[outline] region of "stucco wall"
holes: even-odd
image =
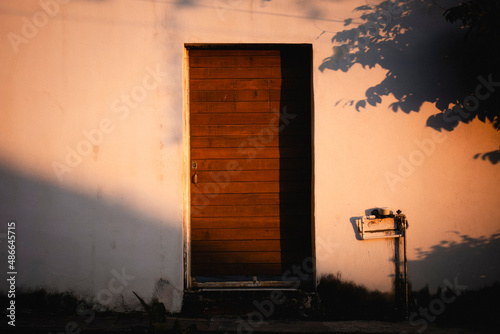
[[[396,98],[388,95],[380,103],[358,110],[348,101],[364,100],[367,89],[385,79],[387,70],[377,65],[371,68],[355,65],[347,71],[319,69],[325,58],[332,56],[332,36],[345,29],[345,19],[358,17],[354,9],[367,1],[234,1],[44,0],[1,3],[0,7],[1,107],[0,137],[0,222],[5,225],[13,219],[17,222],[18,268],[18,288],[44,288],[54,291],[70,291],[110,307],[137,305],[132,290],[147,298],[158,296],[173,312],[181,308],[183,280],[183,227],[186,144],[184,136],[183,64],[185,43],[309,43],[313,45],[314,119],[314,208],[317,274],[341,273],[343,278],[384,292],[392,289],[394,242],[386,240],[358,241],[351,221],[367,209],[380,206],[403,210],[409,220],[408,242],[409,276],[415,288],[440,285],[445,279],[478,288],[498,280],[498,246],[500,182],[497,165],[473,157],[478,153],[497,149],[500,136],[490,125],[476,121],[441,133],[425,125],[429,116],[438,111],[432,102],[424,102],[417,112],[406,113],[389,109]],[[411,42],[430,37],[426,30],[457,29],[444,21],[438,8],[419,13],[427,23]],[[393,63],[412,68],[432,66],[418,59],[433,50],[423,50],[410,59],[393,58]],[[2,246],[0,256],[6,259],[6,248]]]

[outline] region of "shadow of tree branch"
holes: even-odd
[[[483,122],[491,124],[495,129],[500,130],[500,96],[500,67],[494,49],[500,42],[496,29],[499,25],[498,20],[492,21],[489,16],[486,20],[492,29],[472,31],[460,26],[459,22],[453,23],[447,22],[443,16],[445,9],[432,0],[397,0],[383,2],[377,5],[366,5],[355,8],[354,11],[362,13],[359,19],[363,22],[357,26],[336,33],[332,38],[333,54],[324,60],[318,68],[322,71],[328,70],[347,72],[356,64],[369,68],[380,67],[387,71],[386,77],[379,83],[366,90],[364,99],[343,101],[343,106],[354,107],[357,112],[370,106],[377,107],[387,96],[392,96],[397,100],[388,107],[394,112],[401,111],[408,114],[419,111],[424,103],[432,103],[440,111],[428,118],[426,125],[440,131],[452,131],[461,123],[469,123],[476,118]],[[500,9],[500,2],[481,0],[489,5],[492,12],[491,16],[496,16]],[[498,160],[492,151],[483,155],[492,162]],[[344,26],[353,26],[353,19],[346,19]]]
[[[427,282],[433,285],[437,285],[441,284],[444,277],[449,280],[455,277],[460,278],[461,283],[465,284],[471,288],[478,288],[498,281],[500,277],[500,269],[497,265],[500,253],[500,230],[489,236],[472,237],[472,236],[452,231],[460,237],[460,241],[453,241],[443,240],[438,244],[433,246],[428,250],[416,249],[417,255],[417,259],[409,261],[408,266],[411,281],[420,284]]]

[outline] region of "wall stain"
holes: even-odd
[[[97,145],[93,145],[93,160],[95,161],[99,160],[98,159],[99,146]]]

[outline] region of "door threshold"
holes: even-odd
[[[260,287],[256,288],[252,287],[247,288],[243,287],[237,288],[239,287],[224,287],[226,288],[218,287],[219,288],[211,287],[208,287],[204,288],[196,288],[195,292],[196,291],[203,292],[234,292],[267,291],[273,291],[277,290],[282,291],[298,291],[298,289],[297,288],[275,287]]]
[[[191,287],[193,290],[216,291],[246,291],[269,290],[287,290],[292,291],[303,290],[310,286],[311,282],[307,281],[293,281],[228,281],[206,282],[192,282]]]
[[[267,290],[271,289],[276,290],[276,289],[283,290],[297,290],[297,281],[260,281],[256,282],[250,281],[240,281],[234,282],[226,281],[224,282],[193,282],[191,286],[193,289],[202,290],[218,291],[241,290],[249,291],[254,290]]]

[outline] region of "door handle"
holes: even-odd
[[[197,184],[198,182],[198,176],[196,171],[192,177],[192,182],[193,184]]]

